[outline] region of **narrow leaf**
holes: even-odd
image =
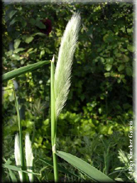
[[[38,32],[33,34],[32,35],[32,36],[36,36],[37,35],[41,36],[45,36],[45,34],[40,32]]]
[[[81,159],[71,154],[60,151],[59,152],[58,150],[56,154],[63,159],[79,170],[85,174],[92,179],[93,179],[99,182],[114,182],[113,180],[103,173],[94,167],[87,163]]]
[[[11,19],[17,12],[17,10],[12,10],[9,14],[9,18]]]
[[[22,171],[21,168],[16,166],[7,164],[6,163],[2,165],[4,168],[7,168],[11,170],[18,171]]]
[[[9,169],[9,174],[12,182],[17,182],[17,179],[14,173]]]
[[[33,70],[37,69],[45,65],[45,64],[49,64],[51,62],[47,61],[40,61],[40,62],[26,66],[16,69],[7,73],[3,74],[2,80],[5,81],[12,79],[18,76],[27,72],[29,72]]]
[[[23,170],[19,167],[13,165],[5,164],[7,163],[3,164],[2,163],[3,168],[5,168],[15,171],[20,171],[28,174],[28,173],[36,175],[41,175],[38,173],[36,173],[28,171]]]
[[[11,22],[9,24],[10,26],[14,24],[16,22],[17,22],[16,16],[15,18],[13,18]]]

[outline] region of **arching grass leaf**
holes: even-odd
[[[2,79],[2,81],[6,81],[14,78],[18,76],[27,72],[29,72],[33,70],[37,69],[45,65],[45,64],[49,64],[51,62],[49,61],[40,61],[40,62],[26,66],[16,69],[7,73],[3,74]]]
[[[113,180],[109,177],[97,169],[81,159],[71,154],[65,152],[59,151],[57,151],[56,154],[63,159],[79,170],[83,173],[87,175],[90,178],[98,182],[114,182],[114,180]]]

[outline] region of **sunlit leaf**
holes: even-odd
[[[19,47],[21,40],[20,39],[16,39],[14,42],[14,49],[17,49]]]
[[[45,64],[49,64],[51,62],[47,61],[40,61],[40,62],[26,66],[19,68],[4,74],[2,78],[3,81],[8,81],[6,80],[12,79],[20,75],[25,73],[39,68],[45,65]]]
[[[33,41],[34,37],[30,36],[26,38],[25,41],[25,42],[29,44],[29,43]]]
[[[9,169],[9,174],[12,182],[17,182],[17,179],[14,173],[12,173],[14,172]]]
[[[118,67],[118,71],[122,71],[125,67],[126,66],[122,64]]]
[[[61,151],[57,151],[56,154],[63,159],[79,170],[85,174],[92,179],[99,182],[115,182],[112,179],[97,169],[81,159],[71,154],[64,152]]]
[[[13,10],[9,13],[9,17],[10,19],[16,14],[17,10]]]

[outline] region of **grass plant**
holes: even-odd
[[[31,142],[29,136],[29,134],[26,134],[25,139],[25,154],[24,156],[23,140],[22,127],[20,118],[19,109],[19,105],[18,100],[14,89],[15,107],[16,105],[17,117],[18,122],[19,136],[17,133],[15,136],[15,148],[14,152],[16,164],[19,167],[21,167],[21,170],[24,170],[22,171],[18,171],[20,180],[21,182],[25,182],[28,181],[28,178],[29,177],[29,181],[32,182],[33,182],[33,175],[32,173],[28,173],[28,176],[27,178],[27,174],[23,172],[23,171],[28,170],[30,172],[32,172],[33,163],[33,159],[34,159],[31,146]],[[25,161],[25,156],[26,158],[26,164]],[[26,167],[27,164],[27,169]]]
[[[66,102],[69,91],[70,85],[70,80],[72,63],[73,57],[76,47],[77,40],[78,38],[78,34],[80,26],[80,15],[77,13],[73,15],[71,19],[68,23],[64,32],[64,34],[61,41],[61,45],[59,51],[57,64],[55,70],[54,61],[54,55],[51,64],[51,135],[52,147],[53,159],[54,175],[54,179],[57,183],[58,179],[58,169],[57,164],[56,149],[57,123],[57,119]]]
[[[67,100],[68,95],[71,83],[70,81],[71,75],[73,56],[75,51],[78,38],[78,33],[80,29],[80,25],[81,19],[79,13],[75,13],[70,20],[67,25],[62,38],[57,61],[56,68],[55,67],[55,55],[50,62],[46,61],[42,63],[29,65],[22,68],[17,69],[8,73],[4,74],[3,81],[8,80],[35,69],[41,67],[42,65],[50,63],[51,65],[50,75],[51,99],[51,135],[52,155],[53,161],[54,181],[57,182],[60,180],[58,171],[62,170],[58,165],[57,156],[58,156],[73,166],[83,174],[89,178],[94,181],[100,182],[104,181],[105,182],[114,182],[112,179],[97,169],[81,159],[69,153],[64,152],[56,150],[57,138],[57,123],[59,115],[64,107]],[[19,172],[20,181],[24,182],[28,181],[33,182],[33,174],[37,174],[32,171],[33,167],[33,155],[31,146],[31,142],[28,133],[26,136],[25,141],[25,145],[26,165],[25,162],[23,145],[22,128],[20,118],[19,110],[19,106],[15,91],[14,90],[15,104],[17,114],[19,133],[20,134],[15,136],[15,151],[16,165],[18,166],[8,165],[4,164],[3,167]],[[28,173],[28,178],[27,176]]]
[[[17,134],[15,137],[15,154],[16,164],[21,166],[22,170],[25,170],[25,162],[23,148],[23,142],[22,131],[22,127],[20,119],[19,109],[19,105],[16,95],[15,90],[12,92],[14,92],[15,104],[16,109],[17,113],[18,126],[19,132],[19,137]],[[22,182],[26,180],[26,175],[22,172],[21,174],[19,171],[20,179]],[[18,154],[20,151],[20,155]]]

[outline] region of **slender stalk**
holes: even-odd
[[[25,163],[24,158],[23,147],[22,132],[22,128],[20,118],[19,110],[19,106],[17,98],[15,92],[15,90],[12,91],[14,91],[15,105],[17,113],[18,126],[19,130],[19,138],[20,152],[21,162],[21,166],[22,170],[25,170]],[[22,181],[23,183],[26,179],[26,174],[22,172]]]
[[[33,126],[33,129],[32,142],[33,145],[34,141],[36,129],[36,124],[35,126],[36,120],[35,121],[36,117],[35,115]]]
[[[56,139],[57,125],[57,121],[55,113],[55,98],[54,83],[54,74],[55,70],[54,61],[54,55],[53,58],[51,62],[51,137],[52,151],[53,161],[54,177],[54,181],[57,182],[58,180],[58,170],[57,161],[56,148],[55,150],[56,146]]]
[[[73,57],[76,48],[76,44],[78,36],[78,32],[80,27],[80,15],[77,13],[73,15],[71,19],[68,23],[65,30],[64,34],[62,38],[61,45],[59,50],[58,61],[56,66],[56,70],[55,72],[54,63],[54,55],[51,64],[51,135],[52,151],[53,159],[54,175],[54,179],[56,183],[58,180],[58,169],[57,164],[56,147],[56,143],[57,123],[57,119],[64,106],[66,102],[69,91],[70,85],[71,69]]]

